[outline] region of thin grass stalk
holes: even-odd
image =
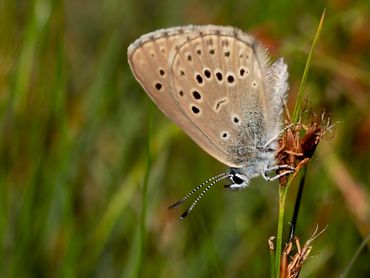
[[[307,167],[304,167],[303,170],[302,177],[299,183],[299,186],[295,202],[294,211],[292,217],[290,228],[289,236],[288,241],[290,241],[293,237],[295,233],[296,229],[299,212],[299,210],[302,198],[306,175]]]
[[[133,277],[141,277],[140,273],[143,268],[143,258],[145,253],[146,239],[147,233],[146,225],[147,207],[148,197],[147,199],[149,177],[151,169],[152,162],[151,147],[150,149],[151,144],[152,126],[152,105],[153,104],[149,103],[148,114],[148,134],[146,142],[146,169],[144,178],[143,182],[142,197],[142,205],[140,217],[140,224],[139,231],[140,235],[139,242],[139,253],[134,274],[136,275]]]
[[[278,278],[280,277],[280,264],[282,244],[282,240],[284,220],[285,209],[286,197],[288,189],[294,178],[296,174],[290,176],[286,184],[280,184],[279,189],[279,214],[278,218],[277,239],[276,243],[275,264],[275,276]],[[324,9],[309,53],[306,63],[298,93],[294,109],[292,118],[292,122],[294,123],[298,122],[301,112],[301,105],[303,98],[304,90],[312,58],[315,49],[322,29],[323,23],[325,16],[326,9]],[[273,269],[270,270],[273,272]]]
[[[273,270],[275,270],[275,260],[274,251],[272,250],[270,250],[270,268]],[[271,271],[271,273],[270,277],[273,278],[275,277],[275,271]]]
[[[289,182],[287,185],[283,186],[279,186],[279,213],[278,222],[277,237],[276,244],[275,265],[275,277],[279,277],[280,275],[280,261],[281,257],[282,241],[283,228],[284,222],[285,206],[287,190],[289,185]]]
[[[356,251],[347,267],[346,268],[340,276],[338,277],[343,278],[344,278],[348,276],[348,274],[354,263],[367,243],[370,239],[370,231],[363,240]]]
[[[324,9],[315,36],[308,56],[303,74],[298,92],[292,118],[292,122],[294,123],[298,122],[301,111],[301,105],[303,100],[304,90],[309,70],[311,63],[312,57],[318,41],[320,36],[321,31],[323,26],[323,23],[325,16],[326,9]]]

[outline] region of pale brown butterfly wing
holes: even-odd
[[[129,63],[136,78],[150,97],[168,118],[172,119],[176,123],[197,143],[205,150],[212,154],[218,154],[219,150],[203,134],[196,126],[192,126],[191,122],[180,110],[174,97],[173,96],[174,92],[171,86],[172,73],[171,72],[171,61],[176,53],[176,49],[182,44],[186,42],[188,37],[195,37],[197,33],[187,32],[187,37],[185,37],[183,28],[169,28],[150,33],[143,36],[130,45],[128,52]],[[221,162],[227,163],[220,159]]]
[[[185,114],[213,143],[226,153],[227,158],[232,165],[243,166],[256,156],[256,145],[266,140],[265,136],[269,124],[267,120],[269,112],[264,80],[268,70],[265,52],[253,38],[233,28],[224,27],[215,29],[207,28],[201,30],[202,34],[180,46],[173,60],[172,69],[174,75],[173,82],[173,89],[178,93],[174,95]]]
[[[164,113],[181,127],[195,142],[211,155],[228,166],[235,167],[245,166],[248,161],[255,156],[256,145],[267,140],[267,130],[271,128],[276,129],[277,121],[268,121],[275,116],[274,109],[269,109],[271,100],[267,97],[266,83],[266,77],[271,69],[267,64],[266,52],[252,37],[232,27],[209,26],[188,26],[161,30],[145,35],[131,45],[128,51],[129,63],[136,77],[151,98]]]

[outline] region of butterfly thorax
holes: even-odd
[[[251,179],[260,176],[265,170],[270,168],[271,166],[275,165],[275,150],[271,148],[267,149],[257,150],[253,156],[246,160],[248,164],[239,168],[230,168],[231,179],[232,183],[227,187],[233,190],[237,190],[242,189],[248,186]]]

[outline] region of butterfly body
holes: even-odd
[[[229,174],[231,182],[229,188],[238,189],[246,187],[250,179],[263,174],[276,164],[274,154],[276,150],[278,136],[281,130],[283,103],[286,97],[288,72],[286,64],[280,59],[270,66],[266,49],[251,36],[236,28],[210,25],[198,26],[191,25],[160,30],[144,35],[128,47],[128,60],[134,75],[150,97],[163,112],[187,133],[189,137],[208,153],[231,168]]]

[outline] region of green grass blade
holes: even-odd
[[[142,268],[145,251],[147,233],[146,232],[146,222],[147,208],[148,200],[147,196],[148,190],[149,176],[151,171],[152,159],[151,151],[150,144],[151,146],[152,126],[152,103],[149,103],[148,127],[148,131],[146,151],[146,161],[147,165],[143,183],[142,194],[142,203],[139,228],[140,237],[139,242],[139,254],[135,263],[135,272],[134,277],[139,277]]]
[[[301,105],[303,98],[304,90],[309,70],[311,63],[312,57],[318,41],[320,36],[321,31],[323,26],[323,23],[325,16],[326,9],[325,8],[322,14],[320,22],[315,35],[314,40],[311,47],[306,63],[302,78],[297,97],[293,113],[292,120],[293,123],[298,121],[300,113],[301,113]]]
[[[356,251],[352,258],[350,262],[343,273],[338,277],[343,278],[344,278],[348,276],[348,274],[354,263],[360,254],[363,249],[366,245],[370,239],[370,231],[363,240]]]
[[[276,277],[280,277],[280,263],[282,244],[283,234],[284,216],[286,197],[289,187],[292,182],[292,178],[289,178],[288,183],[284,186],[280,185],[279,190],[279,212],[278,225],[276,246],[275,265],[275,271]],[[300,86],[297,97],[293,114],[292,119],[293,123],[298,121],[301,111],[301,105],[303,97],[304,89],[308,74],[309,69],[314,51],[321,33],[322,28],[326,10],[324,8],[319,25],[316,32],[315,37],[310,50],[306,63]],[[273,271],[273,269],[270,270]]]

